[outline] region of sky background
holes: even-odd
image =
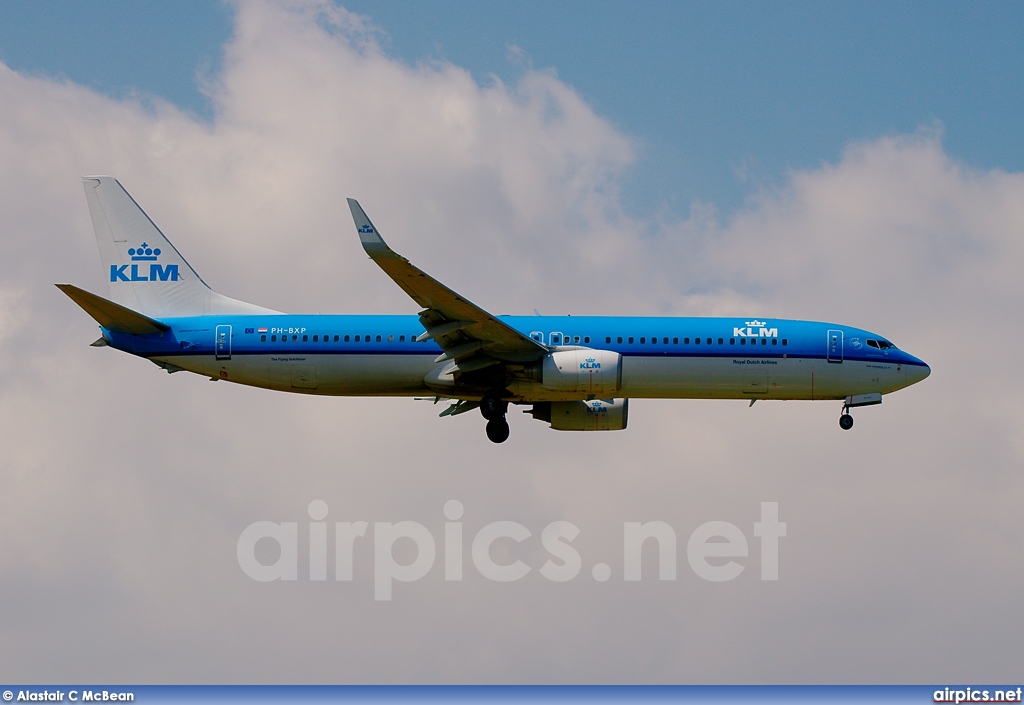
[[[1013,351],[1020,349],[1024,215],[1024,52],[1021,4],[890,3],[354,3],[302,2],[103,4],[6,2],[0,13],[0,681],[247,682],[970,682],[1019,680],[1024,638],[1023,416]],[[565,435],[513,412],[511,441],[499,447],[486,442],[479,416],[437,419],[437,407],[411,400],[306,398],[168,375],[144,360],[89,346],[96,325],[51,284],[64,281],[106,293],[79,176],[114,173],[211,286],[228,295],[286,311],[413,313],[416,306],[361,253],[343,198],[357,197],[393,248],[494,313],[768,316],[837,321],[874,330],[932,364],[932,378],[858,413],[854,431],[840,432],[836,403],[634,401],[628,431]],[[330,507],[326,521],[420,521],[440,538],[445,501],[461,500],[467,537],[492,520],[518,520],[535,535],[507,553],[535,566],[526,579],[506,585],[485,581],[467,564],[463,583],[445,583],[440,565],[385,604],[373,601],[372,544],[357,550],[353,583],[300,580],[263,584],[245,578],[234,557],[239,534],[255,520],[308,522],[307,505],[318,498]],[[685,563],[686,537],[712,519],[735,523],[752,544],[742,575],[727,583],[705,583]],[[622,523],[656,520],[673,525],[680,539],[679,579],[659,582],[648,550],[640,583],[622,581]],[[559,585],[541,578],[540,531],[555,519],[579,525],[582,575]],[[759,581],[753,526],[763,501],[775,501],[787,526],[777,583]],[[589,577],[597,561],[612,565],[608,583]]]

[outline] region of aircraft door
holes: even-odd
[[[215,333],[215,359],[220,360],[226,360],[231,358],[231,349],[232,325],[217,325]]]
[[[561,332],[551,332],[549,335],[549,345],[555,346],[562,345],[563,336]]]
[[[827,361],[830,363],[843,363],[843,330],[828,330],[827,335]]]

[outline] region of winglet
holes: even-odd
[[[359,235],[362,246],[368,255],[372,258],[384,254],[390,253],[394,254],[382,238],[371,222],[358,202],[350,197],[347,201]]]
[[[67,295],[102,326],[110,331],[140,335],[160,333],[169,329],[168,325],[72,285],[68,284],[57,284],[56,286]]]

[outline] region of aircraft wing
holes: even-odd
[[[347,199],[364,251],[423,309],[419,318],[426,330],[420,339],[434,338],[444,352],[437,361],[454,360],[458,368],[451,371],[457,373],[480,369],[504,362],[519,363],[537,360],[549,351],[547,347],[511,327],[431,277],[394,251],[386,244],[356,200]]]

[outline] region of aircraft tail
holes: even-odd
[[[115,178],[107,176],[91,176],[82,178],[111,298],[116,304],[154,318],[223,314],[277,313],[271,310],[224,296],[211,290]]]

